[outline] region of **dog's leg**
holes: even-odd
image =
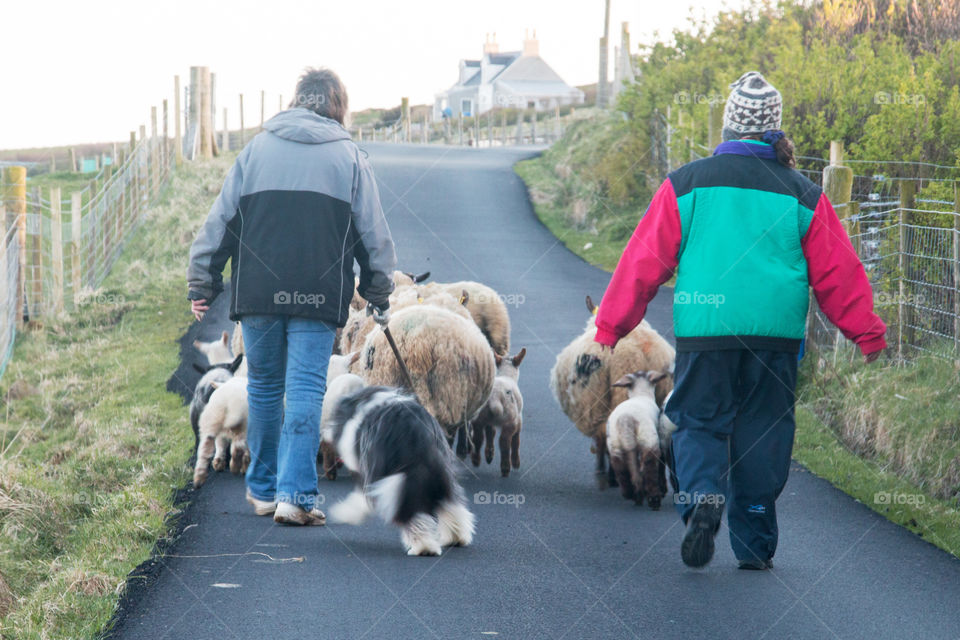
[[[474,516],[461,501],[449,500],[442,503],[437,512],[439,539],[442,546],[456,545],[461,546],[468,546],[472,541],[475,529],[475,520]]]
[[[330,516],[335,521],[347,524],[358,525],[363,523],[372,510],[371,505],[369,501],[360,488],[355,488],[345,499],[334,505],[330,510]]]
[[[212,454],[213,456],[215,445],[215,438],[212,436],[204,436],[200,443],[197,452],[197,457],[193,481],[194,488],[199,488],[206,481],[208,474],[208,465]]]
[[[425,513],[416,514],[410,521],[402,525],[401,538],[408,555],[431,556],[437,556],[441,554],[442,549],[437,537],[437,520]]]

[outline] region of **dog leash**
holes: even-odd
[[[394,354],[406,381],[406,384],[410,391],[416,396],[411,375],[402,357],[388,326],[382,326],[383,332]]]

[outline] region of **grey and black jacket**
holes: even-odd
[[[397,263],[394,245],[380,202],[377,186],[369,163],[340,124],[304,108],[293,108],[275,115],[239,155],[192,246],[188,271],[188,299],[212,301],[223,289],[222,273],[228,258],[232,259],[231,277],[232,301],[230,316],[234,321],[247,314],[275,314],[313,318],[344,326],[354,289],[354,259],[360,265],[359,294],[372,304],[386,309],[393,286],[392,273]]]

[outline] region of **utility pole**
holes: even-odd
[[[605,0],[604,34],[600,41],[599,64],[599,77],[597,91],[597,106],[603,108],[608,106],[608,53],[610,10],[610,0]]]

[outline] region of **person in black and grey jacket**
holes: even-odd
[[[397,255],[382,208],[372,168],[343,125],[349,99],[338,75],[327,69],[310,69],[301,76],[291,107],[264,123],[263,130],[241,152],[190,251],[187,294],[198,320],[223,288],[222,270],[231,258],[231,319],[241,321],[248,368],[249,416],[247,438],[252,460],[246,476],[247,498],[259,515],[273,514],[275,521],[294,524],[324,524],[324,516],[315,503],[318,492],[315,461],[319,444],[319,424],[328,363],[336,329],[345,324],[354,290],[354,260],[360,265],[359,291],[378,323],[387,323]]]

